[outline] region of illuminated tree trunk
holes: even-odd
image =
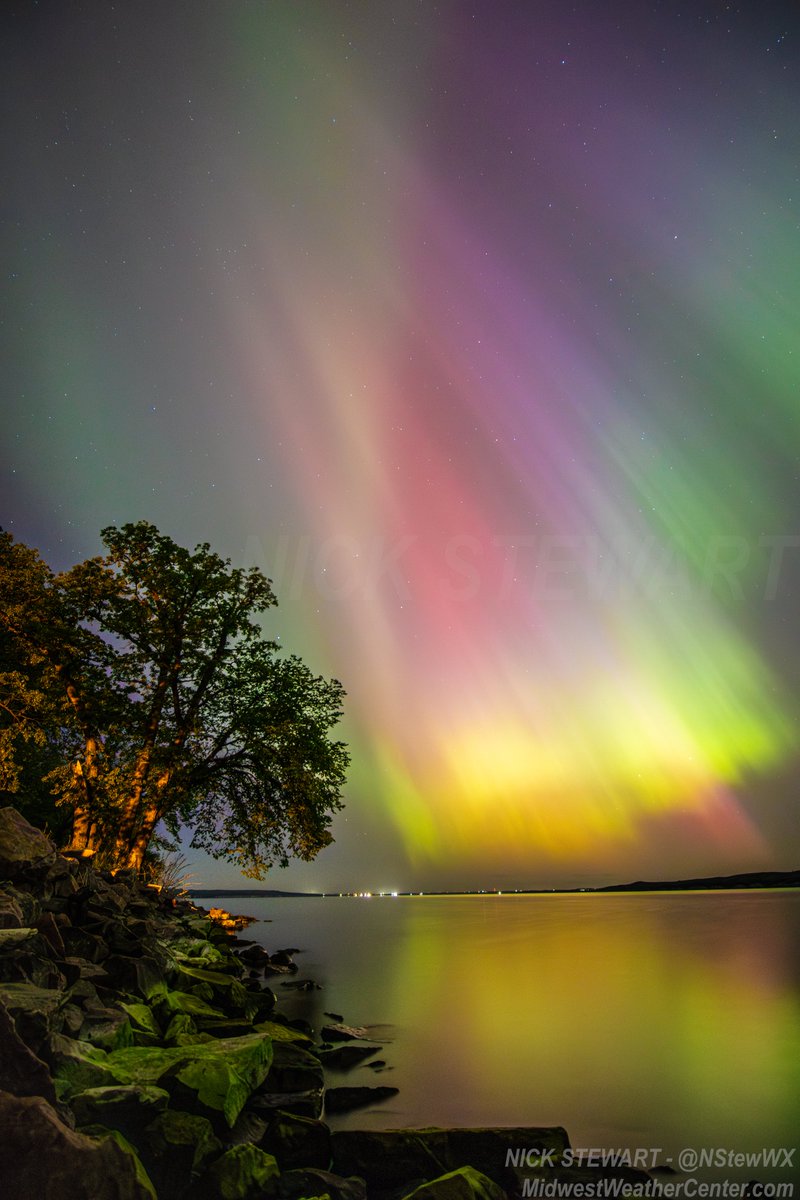
[[[86,742],[83,764],[79,759],[75,762],[73,770],[75,781],[75,804],[73,816],[71,842],[67,849],[87,857],[93,856],[99,848],[98,828],[97,797],[96,791],[98,774],[98,761],[100,750],[98,740],[90,736]]]

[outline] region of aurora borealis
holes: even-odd
[[[340,677],[349,693],[344,735],[355,759],[334,846],[309,866],[292,866],[274,886],[403,888],[564,885],[798,866],[798,588],[800,584],[800,123],[800,17],[786,4],[360,2],[11,3],[4,13],[5,289],[1,523],[61,567],[98,551],[101,526],[145,517],[185,545],[206,541],[238,563],[255,562],[273,578],[281,606],[268,627],[319,671]],[[236,886],[233,869],[201,866],[203,881]]]

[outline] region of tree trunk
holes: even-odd
[[[99,848],[97,820],[97,806],[96,787],[99,770],[98,763],[100,748],[97,739],[87,735],[84,751],[84,762],[77,760],[74,765],[75,789],[77,796],[73,816],[71,843],[68,849],[87,857],[93,856]]]

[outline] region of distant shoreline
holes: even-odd
[[[449,891],[411,891],[391,893],[391,897],[430,896],[526,895],[635,893],[639,892],[749,890],[800,888],[800,870],[743,873],[727,876],[719,876],[667,881],[640,880],[633,882],[592,887],[554,888],[484,889]],[[188,895],[199,898],[242,898],[249,897],[294,898],[353,897],[369,895],[374,898],[389,898],[389,893],[325,892],[303,892],[258,888],[189,888]]]

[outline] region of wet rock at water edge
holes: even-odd
[[[320,1036],[323,1041],[330,1042],[337,1042],[363,1039],[368,1037],[368,1029],[365,1027],[354,1027],[339,1023],[328,1025],[323,1027],[320,1032]]]
[[[375,1087],[365,1086],[327,1088],[325,1095],[325,1103],[326,1111],[331,1114],[349,1111],[384,1101],[400,1093],[397,1087],[379,1086]]]
[[[382,1045],[366,1045],[349,1042],[327,1050],[323,1049],[318,1052],[318,1058],[325,1068],[337,1070],[349,1070],[381,1051]],[[374,1063],[368,1063],[371,1067],[377,1065]],[[381,1066],[386,1066],[385,1062],[381,1062]]]
[[[285,1041],[275,1041],[272,1046],[272,1064],[260,1090],[272,1093],[297,1093],[322,1088],[324,1084],[323,1068],[318,1057],[297,1043]]]
[[[331,1158],[331,1133],[329,1127],[318,1119],[278,1110],[272,1115],[263,1134],[257,1141],[260,1146],[275,1156],[282,1171],[302,1167],[328,1168]]]
[[[516,1173],[506,1166],[507,1151],[534,1146],[553,1151],[555,1158],[570,1146],[568,1135],[562,1127],[477,1127],[458,1129],[437,1128],[385,1130],[341,1130],[332,1132],[333,1170],[344,1175],[357,1173],[365,1178],[370,1189],[384,1190],[408,1187],[409,1181],[430,1180],[463,1167],[470,1166],[488,1176],[502,1187],[517,1187]]]

